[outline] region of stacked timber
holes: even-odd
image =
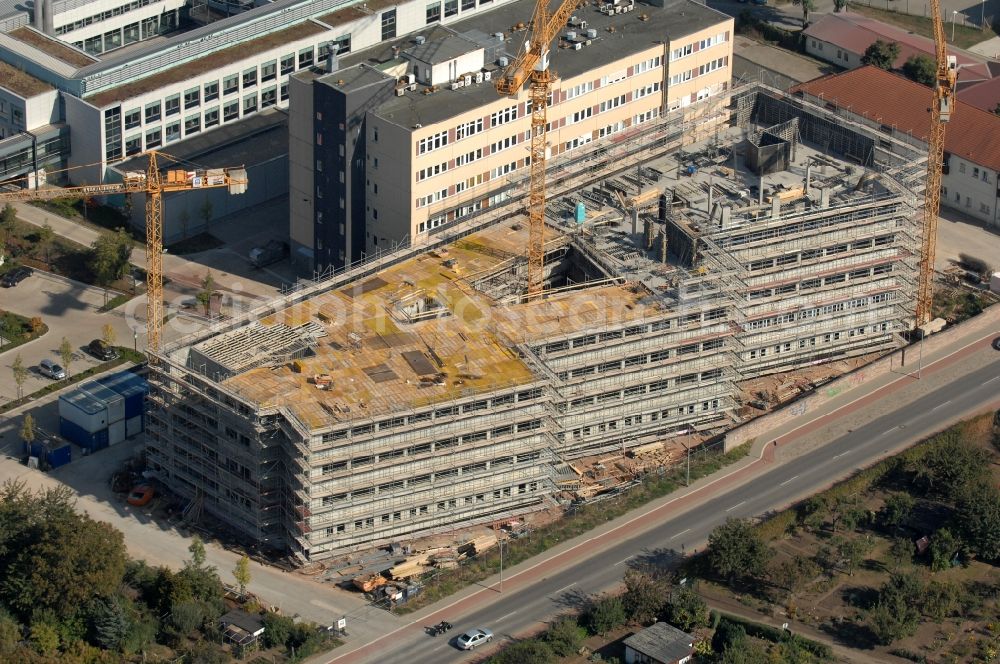
[[[354,585],[363,592],[371,592],[376,588],[387,583],[387,579],[382,574],[371,574],[356,577],[352,580]]]

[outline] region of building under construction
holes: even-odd
[[[429,245],[397,251],[321,279],[265,306],[165,347],[152,365],[149,459],[156,476],[174,491],[258,545],[289,553],[302,562],[476,523],[491,522],[551,504],[565,482],[577,479],[573,459],[659,443],[693,431],[721,431],[738,423],[739,380],[896,347],[913,323],[919,237],[921,156],[908,146],[797,98],[752,83],[661,118],[638,134],[593,141],[563,164],[547,209],[545,294],[525,296],[527,230],[512,182],[512,203],[472,218]]]

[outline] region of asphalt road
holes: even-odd
[[[495,643],[541,628],[545,619],[576,606],[585,596],[611,588],[619,583],[628,565],[640,562],[667,562],[684,552],[703,546],[711,529],[729,517],[745,517],[761,515],[802,498],[934,430],[945,417],[977,409],[996,400],[1000,390],[1000,353],[981,368],[933,393],[853,431],[835,441],[767,470],[758,476],[614,546],[594,553],[574,566],[515,592],[499,595],[488,606],[463,616],[438,614],[425,621],[429,624],[444,618],[455,624],[448,638],[433,638],[414,629],[401,630],[366,649],[367,660],[381,664],[468,661],[474,656],[454,648],[454,638],[468,628],[487,627],[496,634]]]

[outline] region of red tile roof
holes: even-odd
[[[908,32],[901,28],[881,22],[863,15],[847,12],[824,14],[802,32],[807,36],[829,43],[853,53],[863,54],[868,47],[878,39],[897,43],[901,49],[893,66],[898,69],[912,56],[922,54],[934,57],[935,50],[933,40]],[[992,75],[987,64],[970,56],[964,52],[949,47],[949,54],[954,55],[959,65],[959,78],[964,81],[990,79]]]
[[[826,102],[885,125],[894,126],[898,132],[909,133],[926,141],[929,130],[932,89],[897,74],[871,66],[864,67],[818,78],[795,86],[791,92],[821,98]],[[946,130],[946,151],[993,170],[1000,171],[1000,117],[957,100],[954,111]]]
[[[1000,77],[996,77],[988,81],[984,81],[964,88],[958,91],[958,97],[961,101],[986,111],[992,111],[1000,105]]]

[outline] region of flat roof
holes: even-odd
[[[366,16],[370,16],[377,12],[397,5],[400,0],[368,0],[361,5],[356,5],[334,11],[324,15],[320,16],[315,19],[325,24],[335,27]]]
[[[73,66],[82,67],[98,62],[99,60],[63,42],[47,36],[28,26],[24,26],[7,33],[10,37],[34,47],[52,57]]]
[[[395,79],[380,71],[366,64],[362,64],[340,69],[335,72],[328,74],[318,73],[314,71],[304,75],[302,78],[310,76],[331,87],[346,92],[363,88],[369,85]]]
[[[0,86],[24,98],[29,98],[53,90],[53,86],[7,63],[0,61]]]
[[[434,65],[442,63],[483,48],[480,44],[455,34],[445,33],[446,34],[435,35],[421,44],[415,44],[402,51],[405,55],[416,60]]]
[[[219,168],[243,166],[251,166],[288,153],[287,113],[283,110],[270,108],[260,113],[253,114],[236,122],[225,124],[170,145],[169,155],[189,163],[194,162],[205,168]],[[115,164],[111,167],[118,172],[135,171],[145,171],[148,163],[147,155],[141,154]],[[161,156],[160,166],[163,171],[177,167],[170,160]]]
[[[123,101],[160,88],[196,77],[201,72],[219,68],[241,61],[253,55],[299,39],[326,32],[328,28],[309,21],[305,21],[253,40],[238,44],[115,88],[102,91],[94,95],[84,97],[85,100],[99,108],[117,101]]]
[[[560,78],[571,78],[629,55],[733,19],[729,16],[692,0],[665,0],[662,8],[637,1],[634,11],[610,16],[601,13],[595,4],[581,7],[574,13],[578,18],[588,22],[587,28],[596,30],[597,34],[590,45],[578,50],[552,45],[550,66]],[[424,95],[425,85],[415,91],[386,100],[376,111],[378,116],[401,126],[411,127],[416,124],[433,124],[469,111],[498,99],[492,83],[484,83],[454,90],[447,88]],[[460,35],[467,34],[470,41],[476,42],[475,35],[490,34],[500,30],[505,31],[505,40],[500,48],[511,60],[528,34],[523,31],[510,32],[510,27],[531,17],[533,4],[530,0],[521,0],[446,26]],[[415,44],[413,35],[391,42],[384,42],[370,49],[346,56],[341,61],[345,66],[362,62],[382,66],[394,59],[393,46],[406,50]],[[431,43],[439,28],[422,31],[427,38],[426,46]]]

